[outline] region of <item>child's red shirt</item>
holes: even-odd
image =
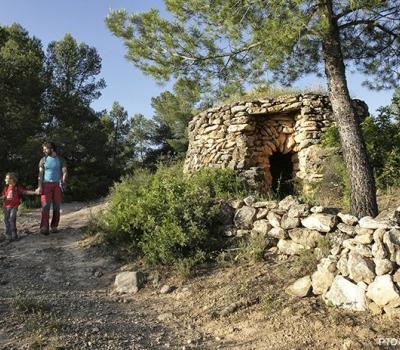
[[[7,208],[17,208],[20,204],[20,196],[24,194],[26,194],[27,190],[25,187],[18,185],[9,185],[4,188],[2,195],[3,193],[4,199],[4,207]]]

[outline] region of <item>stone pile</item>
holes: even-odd
[[[332,124],[332,112],[329,100],[327,96],[309,93],[254,100],[250,102],[239,102],[210,109],[203,112],[193,118],[188,126],[189,146],[186,156],[184,171],[189,174],[203,167],[226,168],[236,169],[239,173],[250,170],[261,176],[261,181],[254,181],[258,186],[258,190],[266,191],[272,187],[272,177],[270,169],[270,157],[276,153],[289,156],[293,165],[293,174],[292,178],[302,180],[305,185],[321,179],[321,163],[326,156],[320,145],[322,133]],[[368,109],[365,103],[355,99],[352,104],[356,113],[360,118],[367,115]]]
[[[300,203],[295,197],[289,196],[279,202],[275,201],[256,202],[253,197],[230,203],[235,210],[234,219],[234,229],[226,233],[230,235],[243,236],[260,234],[273,239],[280,254],[296,255],[305,249],[310,249],[321,258],[316,270],[312,275],[303,277],[287,288],[287,294],[303,297],[311,292],[315,295],[321,295],[328,305],[359,311],[369,310],[375,313],[400,313],[400,228],[399,223],[400,207],[389,220],[376,220],[370,217],[357,218],[351,215],[340,213],[328,213],[325,207],[312,207],[308,204]],[[331,249],[328,256],[321,256],[321,251],[318,246],[322,239],[329,240]]]

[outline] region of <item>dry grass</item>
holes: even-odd
[[[217,104],[220,105],[231,104],[239,101],[244,102],[260,99],[275,98],[285,96],[290,96],[309,93],[326,94],[326,89],[320,86],[300,89],[300,88],[281,87],[267,86],[261,86],[241,94],[235,94]]]
[[[60,349],[64,348],[63,344],[58,341],[58,334],[66,324],[53,313],[42,296],[23,295],[19,292],[11,302],[11,307],[13,311],[12,319],[16,322],[20,324],[27,338],[27,344],[29,349],[35,350],[48,349],[46,350]]]
[[[382,191],[383,190],[378,191],[378,198],[377,196],[379,210],[381,211],[386,210],[392,210],[400,206],[400,188],[387,188],[386,190]]]

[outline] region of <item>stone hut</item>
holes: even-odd
[[[322,133],[333,123],[331,106],[328,97],[324,95],[307,93],[273,98],[258,99],[248,102],[239,102],[209,109],[194,117],[188,126],[189,138],[189,146],[185,161],[184,172],[189,174],[202,167],[231,168],[247,178],[253,187],[264,192],[271,190],[285,195],[293,192],[293,184],[297,181],[305,192],[310,190],[310,184],[314,183],[322,178],[323,167],[322,163],[327,154],[320,145]],[[357,116],[363,119],[368,113],[368,106],[360,100],[353,100],[353,107]]]

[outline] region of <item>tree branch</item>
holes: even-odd
[[[177,52],[173,53],[173,56],[182,58],[183,60],[190,61],[204,61],[219,58],[231,57],[250,50],[261,45],[261,42],[257,42],[245,47],[241,48],[237,50],[217,55],[201,56],[188,56],[178,53]]]
[[[375,20],[368,20],[365,19],[361,20],[356,20],[349,22],[343,24],[338,26],[340,31],[341,30],[349,27],[356,26],[362,24],[368,25],[372,25],[377,28],[378,28],[382,31],[394,37],[399,37],[400,34],[394,32],[388,28],[387,28],[383,25],[378,23],[377,24]]]

